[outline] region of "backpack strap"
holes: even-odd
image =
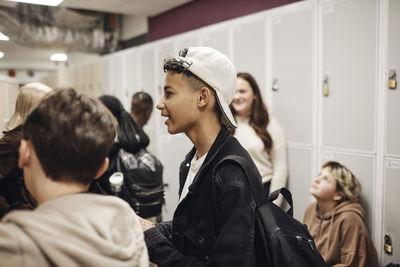
[[[291,193],[286,187],[282,187],[282,188],[276,190],[270,193],[268,197],[268,201],[272,202],[278,198],[279,194],[282,194],[289,206],[289,208],[286,213],[293,217],[293,202]]]
[[[277,199],[280,193],[285,198],[289,206],[289,207],[286,213],[293,217],[293,202],[291,192],[287,188],[283,187],[269,194],[268,197],[261,182],[261,178],[258,172],[254,172],[253,168],[250,166],[248,161],[244,158],[240,156],[236,155],[228,155],[219,161],[215,166],[214,171],[222,164],[227,161],[231,161],[235,163],[241,167],[245,174],[247,180],[254,195],[254,198],[257,204],[257,207],[267,201],[271,202]]]
[[[254,199],[257,205],[257,207],[267,201],[267,194],[261,182],[261,178],[258,172],[254,172],[250,165],[249,167],[249,162],[241,156],[235,155],[228,155],[220,160],[216,165],[213,171],[213,178],[215,172],[222,164],[226,164],[226,162],[232,162],[237,165],[241,167],[250,186],[250,188],[253,194]]]

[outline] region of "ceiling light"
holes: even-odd
[[[0,32],[0,40],[4,41],[8,41],[9,39],[9,37]]]
[[[42,5],[51,6],[57,6],[64,0],[6,0],[9,1],[18,2],[32,4]]]
[[[4,55],[4,53],[0,51],[0,60]]]
[[[64,62],[67,61],[68,58],[66,54],[62,53],[54,53],[56,54],[52,54],[50,58],[50,60],[55,61],[60,61]]]

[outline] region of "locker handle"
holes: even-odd
[[[274,78],[273,80],[272,87],[273,92],[274,91],[278,91],[279,88],[278,83],[278,82],[277,78]]]

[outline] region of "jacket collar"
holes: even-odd
[[[200,177],[202,177],[202,172],[208,168],[220,151],[228,141],[230,139],[231,135],[229,131],[223,124],[222,126],[204,161],[200,169],[194,178],[193,182],[189,188],[189,192],[195,189]],[[193,147],[190,152],[186,155],[185,159],[181,166],[180,177],[180,188],[179,193],[180,193],[186,180],[188,171],[189,171],[190,163],[196,152],[197,151],[195,147]]]

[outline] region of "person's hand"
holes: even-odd
[[[143,231],[145,232],[145,231],[149,230],[149,229],[154,227],[154,224],[151,222],[147,220],[140,217],[139,217]]]

